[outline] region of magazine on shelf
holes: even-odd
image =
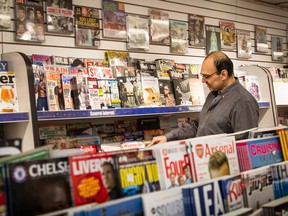
[[[235,51],[236,49],[236,34],[235,23],[231,22],[224,21],[220,21],[219,25],[220,27],[221,45],[221,49],[223,49]]]
[[[72,201],[70,185],[69,165],[67,158],[58,158],[56,159],[46,159],[31,161],[25,161],[8,164],[6,172],[7,176],[7,182],[9,198],[9,215],[35,215],[43,213],[46,213],[57,210],[60,208],[67,208],[72,207]],[[25,194],[25,196],[19,196],[19,194]]]
[[[121,101],[121,107],[136,107],[144,104],[143,96],[142,91],[141,82],[139,77],[118,77],[119,92],[119,96]]]
[[[117,183],[114,154],[101,153],[99,154],[92,154],[76,156],[69,157],[69,163],[70,167],[73,196],[74,203],[76,206],[90,203],[94,202],[98,203],[102,203],[112,199],[120,198],[120,192],[117,188]],[[110,171],[114,177],[113,182],[109,182],[108,176]]]
[[[283,61],[284,56],[283,47],[283,38],[278,36],[271,36],[271,44],[272,60],[275,61]]]
[[[153,211],[155,214],[164,215],[170,215],[185,216],[182,191],[180,187],[176,188],[174,188],[169,190],[154,192],[156,193],[150,193],[142,195],[143,209],[145,215],[153,215]]]
[[[150,26],[150,39],[151,43],[162,44],[166,44],[166,45],[170,43],[169,24],[169,14],[161,10],[149,8]]]
[[[272,179],[271,168],[268,166],[264,166],[266,167],[263,167],[241,173],[242,183],[243,181],[243,190],[245,207],[249,207],[253,208],[254,211],[262,207],[262,205],[270,201],[274,200],[274,195],[273,190]]]
[[[172,81],[170,80],[165,80],[159,79],[159,81],[160,97],[162,105],[167,106],[175,106],[176,104],[174,92],[174,89],[172,85]]]
[[[91,210],[87,210],[88,214],[91,215],[96,216],[105,214],[106,216],[125,215],[143,215],[143,209],[142,198],[139,196],[132,196],[134,197],[129,197],[116,200],[103,204],[100,204],[96,206],[91,208]]]
[[[255,39],[256,51],[262,53],[266,53],[268,52],[268,48],[267,33],[267,29],[266,27],[256,26],[255,27]]]
[[[73,80],[74,76],[70,74],[62,74],[62,84],[63,92],[64,104],[65,110],[73,110],[73,103],[71,95],[71,91],[73,91],[73,85],[71,81]]]
[[[230,176],[224,177],[219,179],[219,183],[221,191],[224,206],[225,212],[226,213],[231,212],[244,207],[244,203],[242,185],[241,175],[240,174],[235,176]]]
[[[152,150],[146,150],[148,149],[140,151],[129,151],[117,154],[116,159],[119,181],[121,190],[123,197],[132,196],[138,194],[147,193],[156,191],[160,190],[159,178],[156,159],[153,154]]]
[[[86,81],[88,86],[88,93],[86,95],[85,100],[86,108],[89,109],[99,109],[101,108],[100,103],[100,99],[98,86],[97,79],[95,78],[90,77],[86,77]]]
[[[45,70],[43,66],[32,64],[33,73],[34,77],[34,85],[35,99],[37,111],[41,111],[48,110],[47,97],[46,87]]]
[[[224,206],[219,185],[217,180],[213,180],[208,182],[194,185],[191,185],[191,187],[186,187],[182,189],[183,196],[184,202],[185,215],[220,215],[224,213]]]
[[[188,150],[191,158],[190,158],[192,174],[193,178],[193,182],[200,182],[212,179],[218,177],[226,175],[236,175],[240,173],[237,154],[236,149],[235,140],[235,136],[227,136],[223,134],[214,135],[203,137],[189,139],[187,140]],[[222,163],[217,163],[215,162],[221,158]]]
[[[0,22],[0,27],[4,29],[9,29],[11,26],[11,21],[10,6],[10,2],[8,1],[2,1],[4,2],[0,2],[0,14],[2,14],[2,18]]]
[[[149,33],[148,18],[143,16],[136,15],[132,15],[128,14],[126,17],[127,35],[127,48],[128,50],[133,49],[148,51],[149,49]]]
[[[252,46],[250,34],[250,31],[237,29],[237,57],[239,58],[243,58],[247,59],[252,58]]]
[[[174,91],[175,93],[176,105],[192,105],[192,101],[191,96],[192,96],[190,90],[189,80],[187,78],[186,80],[180,79],[174,79],[173,82]]]
[[[102,12],[103,32],[103,37],[108,37],[112,38],[125,39],[126,37],[126,24],[125,9],[125,5],[124,3],[110,0],[102,0]]]
[[[283,157],[281,147],[279,136],[278,135],[276,136],[243,140],[240,140],[236,141],[236,146],[239,157],[240,168],[242,172],[243,171],[252,169],[276,163],[283,161]]]
[[[16,1],[15,4],[15,40],[21,41],[40,42],[45,42],[44,27],[43,2],[44,1],[35,1],[27,0],[24,2],[25,1],[20,2]]]
[[[32,64],[41,66],[48,65],[54,65],[54,60],[53,56],[47,55],[36,54],[32,54],[31,58],[32,60]]]
[[[52,0],[50,0],[46,2],[47,29],[48,32],[59,34],[73,34],[74,29],[73,24],[74,26],[74,18],[73,16],[74,14],[72,6],[72,0],[61,0],[57,2],[57,3]]]
[[[46,82],[47,99],[49,111],[54,111],[65,110],[64,98],[62,85],[62,81],[61,74],[47,71],[45,74]]]
[[[170,37],[171,41],[170,45],[171,51],[172,53],[185,54],[188,52],[188,33],[187,28],[188,30],[188,25],[186,22],[174,21],[170,21]]]
[[[128,65],[129,58],[129,54],[128,52],[110,51],[106,51],[104,52],[105,60],[106,64],[109,65],[110,68],[114,66],[123,66],[127,67]]]
[[[283,161],[285,162],[278,163],[271,166],[271,169],[273,181],[273,189],[275,197],[275,199],[282,197],[284,197],[288,195],[288,163],[287,161]]]
[[[206,25],[206,55],[207,55],[212,52],[215,51],[221,50],[220,31],[220,27],[216,26],[208,25]]]
[[[161,104],[160,96],[160,92],[158,78],[152,77],[141,77],[141,81],[143,94],[144,104],[146,106],[160,106]]]
[[[89,7],[83,6],[75,6],[74,10],[75,12],[75,23],[76,27],[75,32],[76,45],[78,46],[91,47],[99,47],[100,45],[100,25],[99,10],[96,8]]]
[[[189,155],[186,149],[185,142],[177,141],[169,142],[169,145],[162,145],[154,150],[157,156],[159,175],[160,173],[160,180],[161,190],[172,189],[172,188],[192,183],[192,175],[191,171]]]
[[[121,103],[119,90],[118,85],[118,80],[116,79],[109,79],[108,82],[110,87],[110,91],[111,103],[112,107],[119,108],[121,107]]]
[[[188,31],[189,41],[189,45],[197,47],[205,47],[206,43],[205,32],[205,18],[206,17],[193,14],[189,14],[188,17]]]
[[[206,98],[204,89],[204,85],[200,79],[196,78],[188,78],[189,82],[190,94],[191,92],[192,105],[204,105]]]
[[[1,93],[0,108],[0,113],[15,112],[19,112],[18,95],[17,90],[15,73],[12,71],[0,71],[0,89]]]
[[[244,87],[254,96],[257,101],[261,101],[262,100],[261,89],[260,82],[258,78],[258,76],[250,75],[243,75],[245,76],[240,76],[239,79],[244,81]]]
[[[53,61],[55,65],[70,65],[69,62],[69,61],[68,57],[54,55],[53,57]]]
[[[288,201],[287,197],[284,197],[273,201],[271,201],[267,203],[262,206],[263,210],[263,214],[264,216],[275,215],[286,215],[288,211]]]

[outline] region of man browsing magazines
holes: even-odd
[[[258,126],[259,112],[259,108],[258,103],[254,97],[241,85],[236,77],[234,77],[233,64],[231,60],[227,55],[220,51],[215,51],[206,56],[203,62],[201,70],[202,82],[206,84],[210,91],[207,97],[204,105],[198,117],[188,124],[185,124],[183,127],[175,129],[165,135],[154,137],[148,146],[169,141],[176,140],[185,139],[215,134],[228,133],[232,133],[241,131],[256,127]],[[237,136],[237,139],[247,139],[248,133]]]

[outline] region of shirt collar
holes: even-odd
[[[235,80],[232,84],[225,88],[226,89],[220,90],[218,91],[218,95],[224,95],[231,91],[232,90],[236,88],[236,87],[239,83],[239,81],[237,77],[233,77],[235,78]]]

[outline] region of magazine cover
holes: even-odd
[[[35,99],[37,111],[43,111],[48,110],[47,95],[46,86],[45,71],[43,66],[41,66],[33,64],[32,66],[33,70],[34,80],[34,85]]]
[[[224,206],[225,212],[226,213],[231,212],[244,207],[244,203],[242,185],[241,175],[235,175],[237,176],[232,176],[220,178],[219,183],[221,191]]]
[[[249,168],[247,169],[252,169],[276,163],[283,161],[283,156],[280,143],[279,136],[274,136],[270,137],[258,138],[246,140],[240,140],[236,142],[237,149],[239,148],[243,149],[244,154],[242,159],[241,160],[240,164],[243,163],[248,163],[252,165],[247,167]],[[240,157],[239,160],[240,162]],[[245,169],[240,169],[243,170]]]
[[[25,1],[21,1],[21,3],[15,0],[15,40],[22,41],[41,42],[45,42],[44,27],[43,3],[43,1],[42,0],[38,1],[33,1],[27,0]]]
[[[117,79],[110,79],[109,81],[108,79],[108,83],[110,87],[110,89],[111,103],[112,107],[116,108],[120,108],[121,106],[120,94],[119,93],[118,83]],[[138,87],[136,91],[137,92],[139,92]]]
[[[126,37],[126,25],[125,8],[125,4],[123,3],[118,2],[109,0],[102,0],[102,12],[103,32],[103,37],[108,37],[112,38],[125,39]]]
[[[115,163],[114,156],[111,154],[101,153],[103,154],[92,154],[75,156],[69,157],[69,161],[72,187],[74,202],[75,206],[91,203],[102,203],[114,199],[119,198],[121,194],[118,187],[115,167]],[[113,179],[108,179],[111,174],[110,178],[113,177]]]
[[[104,67],[90,66],[92,67],[88,67],[88,76],[92,78],[101,79],[108,79],[113,78],[113,74],[111,68],[109,67]]]
[[[172,85],[172,81],[170,80],[160,80],[159,78],[159,81],[160,97],[162,105],[167,106],[175,106],[176,104],[176,102],[174,94],[174,89]]]
[[[156,159],[153,154],[152,150],[143,150],[141,151],[134,151],[119,153],[116,155],[116,159],[117,167],[120,183],[120,185],[123,197],[131,196],[133,195],[152,192],[160,190],[159,178]]]
[[[142,195],[142,198],[144,215],[153,215],[154,211],[156,216],[157,214],[161,215],[164,215],[185,216],[185,214],[183,202],[183,197],[181,188],[177,187],[179,188],[174,188],[170,190],[161,191],[153,193],[150,193]]]
[[[283,38],[278,36],[273,36],[271,37],[272,41],[271,44],[272,60],[275,61],[283,61],[284,56],[283,47]]]
[[[147,17],[132,15],[127,14],[126,18],[127,32],[127,49],[137,49],[147,51],[149,50],[149,34],[148,19]]]
[[[100,25],[99,10],[96,8],[89,7],[83,6],[75,6],[74,10],[75,12],[75,26],[76,24],[75,37],[76,41],[75,41],[77,46],[94,47],[99,47],[100,45]]]
[[[73,28],[74,22],[74,16],[73,18],[74,13],[72,9],[72,0],[49,0],[46,2],[47,30],[49,32],[60,34],[73,34],[74,26]]]
[[[250,207],[254,210],[260,209],[262,205],[273,200],[274,200],[274,195],[273,190],[272,179],[271,168],[268,166],[264,167],[244,172],[241,173],[241,176],[243,184],[243,190],[245,207]]]
[[[236,36],[235,23],[232,22],[220,21],[219,25],[220,27],[221,45],[221,49],[224,49],[234,51],[236,50]]]
[[[62,74],[62,84],[63,92],[64,104],[65,110],[73,110],[73,101],[71,95],[72,87],[73,87],[71,83],[74,77],[74,75],[68,74]]]
[[[169,24],[169,14],[161,10],[149,8],[150,26],[150,39],[151,43],[162,44],[166,44],[166,45],[170,43]]]
[[[183,188],[182,190],[184,201],[184,207],[186,215],[219,215],[224,214],[224,206],[219,185],[218,180],[214,180],[205,183],[197,184],[196,185],[189,188],[187,187]],[[185,199],[187,200],[189,201],[185,202]]]
[[[180,141],[170,142],[169,145],[162,145],[155,149],[157,157],[158,165],[158,169],[161,176],[160,179],[161,190],[165,190],[192,183],[192,175],[191,171],[189,155],[186,149],[186,145],[180,144]]]
[[[190,90],[189,81],[188,79],[184,80],[180,79],[174,79],[173,82],[174,91],[175,93],[176,105],[192,105],[191,93]]]
[[[88,86],[88,93],[87,93],[85,98],[86,108],[89,109],[99,109],[101,108],[100,103],[100,99],[97,80],[98,79],[90,77],[86,77],[86,81]]]
[[[158,78],[152,77],[141,77],[141,81],[143,94],[144,104],[146,106],[159,106],[161,105],[160,92]]]
[[[1,97],[0,106],[0,112],[19,112],[18,96],[17,91],[16,83],[15,78],[15,73],[11,71],[0,71],[0,88],[1,94],[0,92]]]
[[[171,48],[171,52],[173,53],[186,54],[188,51],[188,33],[187,31],[188,25],[186,22],[174,21],[170,21],[170,33],[171,45],[170,43]]]
[[[45,74],[46,78],[46,84],[47,100],[49,111],[54,111],[65,110],[64,98],[63,91],[61,75],[60,73],[48,72],[48,70]]]
[[[226,175],[236,175],[240,173],[239,169],[237,153],[235,141],[235,137],[233,136],[228,137],[217,135],[214,135],[212,140],[212,137],[194,138],[188,140],[188,147],[191,158],[190,160],[191,162],[192,175],[195,180],[193,178],[193,182],[200,182],[212,179],[218,177]],[[216,161],[222,161],[220,163]]]
[[[136,107],[142,105],[143,105],[144,102],[143,97],[141,83],[140,78],[136,77],[118,77],[119,94],[121,102],[121,107]]]
[[[32,64],[41,66],[48,65],[53,65],[54,63],[54,61],[53,56],[47,55],[36,54],[32,54]]]
[[[287,196],[288,194],[288,162],[286,161],[272,165],[271,166],[272,177],[274,196],[275,194],[275,199],[276,199]]]
[[[261,90],[260,90],[261,88],[259,80],[257,76],[251,75],[245,75],[244,78],[245,88],[254,96],[257,101],[261,101],[262,97],[261,94]]]
[[[59,56],[55,56],[54,54],[53,59],[53,61],[55,65],[69,65],[69,61],[68,57]]]
[[[114,66],[123,66],[127,67],[128,66],[129,54],[128,52],[110,51],[105,51],[104,53],[105,59],[104,58],[106,66],[107,65],[109,65],[110,68]]]
[[[124,198],[106,203],[102,205],[98,205],[91,210],[88,210],[88,214],[91,215],[95,216],[99,216],[106,215],[104,216],[127,215],[133,215],[135,216],[140,215],[138,216],[143,215],[143,209],[142,198],[139,196],[134,196],[132,197]]]
[[[204,105],[206,98],[204,91],[204,85],[200,79],[196,78],[188,78],[189,82],[189,86],[192,100],[192,105]]]
[[[268,51],[267,33],[267,29],[266,27],[256,26],[255,27],[255,33],[256,51],[262,53],[267,53]]]
[[[205,18],[206,17],[197,15],[191,14],[189,15],[188,16],[188,29],[189,41],[189,45],[197,47],[205,47],[206,43],[205,32]]]
[[[207,55],[212,52],[215,51],[221,50],[220,31],[220,27],[216,26],[208,25],[206,25],[206,55]]]
[[[238,28],[237,33],[237,57],[239,58],[243,58],[247,59],[252,58],[252,46],[251,42],[250,31],[243,30],[239,30]]]
[[[10,5],[10,1],[4,1],[0,2],[0,13],[2,16],[0,22],[0,27],[5,29],[9,29],[11,26],[11,22]]]
[[[67,158],[58,158],[56,159],[47,159],[32,161],[27,161],[8,164],[7,169],[7,181],[9,197],[9,215],[34,215],[46,213],[57,210],[72,207],[72,201],[70,185],[69,165]],[[25,194],[25,196],[19,196],[19,194]]]

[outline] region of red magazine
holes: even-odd
[[[107,201],[110,199],[118,198],[117,193],[117,181],[115,173],[114,164],[114,158],[113,154],[102,153],[100,154],[94,154],[73,156],[69,158],[72,188],[73,192],[74,204],[76,206],[95,202],[96,203],[102,203]],[[115,177],[113,185],[112,180],[107,178],[108,170],[110,175]]]

